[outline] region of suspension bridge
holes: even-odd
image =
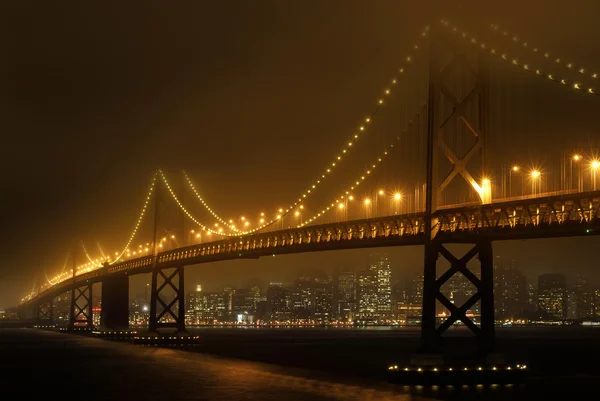
[[[159,170],[153,174],[138,219],[122,250],[108,256],[99,248],[102,258],[92,258],[82,243],[82,250],[88,261],[78,265],[73,254],[58,276],[50,277],[22,299],[21,309],[29,309],[39,321],[53,321],[53,298],[71,291],[70,326],[92,328],[92,284],[102,282],[102,327],[109,329],[128,328],[129,275],[152,273],[149,331],[171,328],[184,332],[184,267],[227,260],[257,258],[273,255],[360,248],[424,245],[424,279],[422,333],[424,350],[437,350],[440,337],[455,321],[462,321],[475,335],[484,349],[494,348],[494,318],[492,241],[596,235],[600,233],[600,159],[595,147],[558,137],[528,126],[515,135],[509,110],[540,88],[563,94],[567,102],[577,96],[594,105],[598,105],[597,73],[547,51],[494,24],[472,33],[451,21],[442,20],[424,28],[377,99],[374,108],[344,140],[340,149],[296,198],[274,213],[256,212],[253,216],[228,220],[211,207],[192,178],[185,173],[176,183],[166,171]],[[463,306],[454,305],[439,290],[457,272],[465,275],[478,291]],[[189,229],[177,231],[167,215],[173,210],[188,221]],[[481,322],[477,325],[465,314],[476,302],[480,302]],[[446,244],[472,244],[465,255],[454,256]],[[437,301],[450,311],[443,322],[436,319]],[[475,275],[466,265],[477,256],[481,274]],[[392,171],[402,185],[381,179],[382,173]],[[437,269],[440,256],[451,266],[446,272]],[[375,176],[389,186],[371,184]],[[540,113],[555,113],[555,107]],[[168,290],[176,296],[162,296]],[[545,162],[532,161],[532,155]]]

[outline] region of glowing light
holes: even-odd
[[[540,177],[541,173],[539,170],[532,170],[530,174],[532,178],[536,179]]]
[[[400,200],[402,196],[401,193],[395,193],[394,195],[394,199],[396,200]]]
[[[592,169],[596,170],[596,169],[600,168],[600,160],[593,160],[591,163],[591,165]]]
[[[364,201],[365,205],[369,205],[371,202],[372,201],[368,198],[367,197]]]
[[[343,203],[339,203],[338,206],[339,209],[344,209],[344,204]]]
[[[521,168],[517,165],[516,165],[512,167],[512,171],[514,172],[518,172],[520,169]]]
[[[298,212],[297,210],[295,213],[295,216],[299,216],[300,214],[299,210]]]
[[[384,193],[384,191],[383,190],[379,190],[378,193],[379,195],[383,195]]]

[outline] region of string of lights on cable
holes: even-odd
[[[45,269],[44,272],[46,279],[50,285],[54,285],[59,282],[59,280],[63,275],[67,273],[65,271],[68,261],[70,257],[70,253],[68,253],[67,256],[60,273],[51,279],[49,279],[47,275]]]
[[[469,42],[476,47],[488,52],[492,55],[500,58],[510,63],[515,66],[540,77],[544,77],[551,81],[564,86],[569,86],[578,91],[592,95],[599,96],[598,92],[593,88],[584,88],[581,83],[575,82],[571,82],[565,79],[556,78],[554,74],[546,72],[539,68],[534,67],[527,63],[519,61],[519,59],[510,57],[508,53],[499,51],[495,48],[491,47],[484,43],[480,43],[476,37],[470,35],[462,30],[460,35],[464,40]],[[458,35],[459,29],[455,26],[451,26],[449,22],[443,19],[440,23],[454,33]]]
[[[553,61],[558,64],[564,65],[567,69],[572,69],[579,72],[580,74],[588,76],[593,79],[597,79],[599,74],[595,72],[589,72],[587,68],[581,67],[576,67],[576,64],[571,62],[567,63],[564,63],[564,58],[555,56],[536,47],[530,45],[529,42],[522,40],[521,41],[517,35],[512,35],[509,31],[501,29],[498,24],[491,24],[490,27],[492,31],[498,34],[501,34],[506,37],[512,37],[512,41],[516,43],[521,45],[522,47],[530,49],[532,52],[537,53],[541,55],[545,58]]]
[[[158,173],[155,173],[152,178],[150,187],[143,206],[132,233],[129,238],[124,248],[123,249],[110,264],[114,264],[115,263],[122,258],[122,256],[126,253],[135,237],[137,233],[145,215],[149,203],[156,184],[156,178]]]
[[[239,232],[240,230],[236,228],[233,224],[229,223],[222,218],[211,208],[208,205],[199,193],[198,191],[185,171],[183,173],[185,177],[188,184],[198,199],[207,211],[219,222],[227,227],[233,231]]]
[[[306,221],[297,226],[302,227],[313,222],[319,218],[322,217],[329,211],[337,205],[343,205],[344,197],[352,197],[351,192],[356,189],[367,180],[367,179],[373,172],[384,160],[389,154],[394,147],[394,142],[385,147],[383,153],[380,154],[370,168],[366,169],[362,174],[350,187],[346,188],[345,193],[339,196],[325,207],[321,208],[321,210]],[[410,120],[408,126],[402,132],[407,132],[412,126],[414,120]],[[400,140],[401,136],[396,136],[395,142]],[[421,113],[417,113],[416,117],[417,119]]]
[[[326,180],[345,158],[352,147],[365,132],[376,114],[385,103],[385,99],[392,95],[392,89],[390,88],[398,83],[398,76],[393,76],[390,81],[391,86],[384,88],[382,96],[377,100],[373,112],[366,118],[362,124],[358,126],[357,131],[351,136],[346,144],[332,161],[326,165],[320,176],[302,192],[300,196],[286,208],[280,208],[277,217],[267,222],[263,222],[260,226],[247,230],[240,230],[228,223],[211,209],[207,205],[193,186],[190,179],[186,176],[188,182],[203,205],[218,221],[232,229],[236,233],[232,235],[222,232],[218,232],[208,229],[207,230],[216,234],[226,236],[233,236],[248,235],[268,227],[278,222],[282,218],[288,214],[296,207],[309,198],[316,188]],[[409,65],[411,65],[414,59],[414,54],[411,53],[405,56],[403,64],[397,70],[399,75],[403,75]],[[425,26],[418,39],[425,39],[429,37],[429,26]],[[420,48],[418,41],[413,47],[414,52],[417,52]]]

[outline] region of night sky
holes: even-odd
[[[96,241],[112,254],[123,247],[140,210],[150,177],[159,167],[176,174],[183,169],[200,185],[203,195],[224,217],[287,205],[320,171],[367,112],[423,27],[456,15],[467,23],[480,26],[496,22],[584,65],[600,67],[600,6],[596,0],[558,1],[502,1],[494,6],[461,4],[440,9],[448,1],[315,1],[280,1],[158,2],[98,4],[75,2],[3,2],[1,6],[0,45],[3,55],[0,64],[0,217],[2,236],[0,243],[0,307],[14,306],[31,289],[35,275],[59,272],[69,251],[81,240],[97,255]],[[225,262],[187,269],[187,284],[202,282],[214,287],[224,284],[243,285],[246,279],[288,280],[300,269],[362,264],[369,250],[275,257],[256,261]],[[597,237],[495,244],[495,253],[507,259],[516,258],[527,275],[556,271],[582,272],[598,278]],[[574,119],[588,139],[598,135],[598,124],[585,121],[600,108],[599,98],[566,95],[568,106],[581,111]],[[397,270],[416,273],[422,262],[422,247],[387,250]],[[573,122],[564,115],[562,122],[566,128]]]

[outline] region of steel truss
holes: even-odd
[[[170,273],[165,272],[172,269],[156,267],[152,269],[152,280],[149,328],[149,332],[156,332],[161,328],[175,328],[179,332],[186,332],[185,328],[184,281],[184,266],[174,267]],[[161,296],[161,292],[168,288],[172,289],[175,293],[175,297],[170,302],[165,300]],[[158,314],[158,303],[162,307],[162,311]],[[162,282],[159,286],[158,281],[160,275]],[[178,310],[173,309],[176,305]]]
[[[84,328],[93,329],[92,294],[92,283],[85,283],[87,284],[77,286],[72,289],[71,294],[70,320],[69,325],[70,328]]]
[[[457,321],[462,322],[479,340],[481,349],[488,352],[493,350],[495,338],[494,327],[493,263],[492,248],[491,241],[482,240],[474,244],[464,256],[458,258],[439,241],[434,240],[426,255],[426,269],[431,269],[437,277],[437,261],[440,255],[450,263],[450,268],[438,277],[433,284],[433,291],[424,296],[423,305],[429,309],[423,314],[427,319],[423,321],[427,328],[423,330],[423,336],[424,346],[427,351],[437,351],[440,336]],[[442,286],[456,274],[463,274],[478,290],[461,306],[454,305],[441,291]],[[481,327],[477,326],[465,313],[480,300],[481,310]],[[450,311],[450,315],[436,327],[435,304],[436,300]],[[467,263],[477,256],[480,262],[481,270],[481,278],[479,278],[467,267]]]
[[[36,306],[36,321],[39,323],[53,323],[53,305],[52,298],[49,299],[40,301]]]

